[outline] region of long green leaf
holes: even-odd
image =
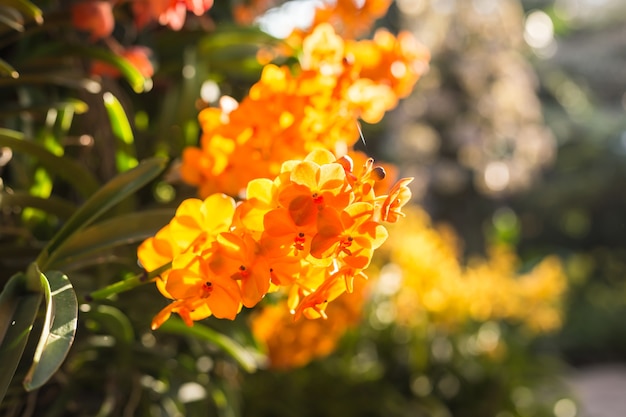
[[[11,278],[0,295],[0,322],[6,330],[0,344],[0,361],[2,372],[0,372],[0,404],[3,399],[13,378],[23,353],[41,302],[42,292],[27,290],[25,273],[18,273]],[[8,308],[2,307],[8,305]]]
[[[77,114],[83,114],[89,110],[88,104],[83,101],[76,99],[69,98],[62,100],[53,102],[49,102],[37,105],[30,105],[19,107],[14,107],[2,109],[0,111],[0,116],[7,116],[23,114],[38,115],[45,114],[53,108],[59,111],[69,110]]]
[[[167,158],[153,158],[141,162],[138,166],[115,177],[106,184],[86,201],[67,222],[63,227],[50,241],[36,262],[42,270],[46,270],[48,258],[54,253],[65,240],[75,233],[83,229],[108,210],[142,187],[162,172],[167,162]]]
[[[34,20],[39,24],[43,23],[43,13],[41,9],[37,6],[31,2],[27,0],[3,0],[4,6],[9,6],[19,10],[25,15],[30,17]]]
[[[74,259],[95,253],[121,245],[129,244],[141,241],[153,235],[166,224],[170,221],[174,214],[174,210],[168,209],[159,209],[122,215],[91,226],[78,234],[74,234],[61,244],[48,261],[48,265],[55,268],[72,263]]]
[[[58,46],[58,53],[65,55],[76,55],[102,61],[111,65],[118,69],[128,82],[133,90],[138,93],[146,91],[151,88],[152,82],[150,78],[144,77],[138,69],[125,58],[107,49],[90,46],[83,46],[62,44]]]
[[[213,70],[221,71],[229,76],[246,77],[259,77],[262,67],[254,56],[258,48],[285,43],[256,28],[244,28],[233,26],[223,26],[208,36],[204,36],[197,43],[198,56],[201,62],[208,62]]]
[[[101,84],[92,79],[81,77],[72,76],[65,73],[57,72],[47,72],[40,74],[26,74],[22,73],[18,78],[0,78],[0,87],[4,87],[8,86],[15,87],[22,85],[45,85],[50,84],[63,86],[80,90],[85,90],[90,93],[95,94],[100,92],[102,88]]]
[[[18,32],[24,32],[24,21],[22,16],[16,9],[12,8],[2,5],[0,8],[0,23]]]
[[[217,30],[212,32],[210,36],[203,36],[198,43],[198,48],[201,53],[212,53],[216,51],[223,51],[235,47],[240,47],[245,48],[265,46],[269,44],[279,44],[283,42],[256,27],[244,27],[232,25],[223,25]]]
[[[132,324],[126,315],[121,311],[113,306],[105,305],[100,305],[84,313],[84,317],[87,319],[92,319],[101,325],[106,332],[115,338],[118,343],[128,346],[132,344],[135,338],[135,333]]]
[[[185,324],[182,320],[172,317],[159,327],[159,331],[172,334],[194,337],[216,345],[234,359],[242,368],[248,372],[254,372],[258,367],[259,363],[258,359],[248,350],[231,338],[199,323],[195,323],[190,327]]]
[[[118,99],[110,92],[105,92],[103,95],[103,101],[109,117],[112,130],[115,136],[117,136],[122,142],[130,145],[134,143],[134,138],[132,130],[124,109]]]
[[[0,58],[0,74],[7,76],[8,76],[15,79],[19,77],[19,73],[8,63]]]
[[[125,111],[118,99],[110,92],[103,93],[103,101],[109,117],[110,123],[113,133],[119,141],[116,152],[116,159],[118,171],[122,172],[134,167],[138,164],[133,147],[134,141],[134,137],[133,132]]]
[[[27,207],[36,208],[58,217],[61,219],[67,219],[75,212],[76,206],[72,203],[59,197],[53,196],[46,198],[36,197],[26,192],[16,192],[18,191],[12,193],[0,192],[0,208],[4,208],[17,207],[22,208]]]
[[[40,164],[53,174],[58,176],[66,181],[73,186],[85,197],[90,195],[98,189],[99,185],[98,181],[91,173],[76,162],[68,157],[56,155],[37,143],[25,139],[23,135],[19,132],[12,130],[0,128],[0,147],[7,147],[17,152],[23,152],[37,159]]]
[[[24,288],[24,273],[19,273],[14,275],[8,280],[0,294],[0,345],[2,344],[5,335],[10,326],[11,319],[17,306],[17,301]]]
[[[42,280],[50,284],[44,285],[46,300],[46,321],[30,368],[24,380],[24,386],[27,391],[31,391],[40,387],[50,379],[59,368],[66,357],[73,342],[77,326],[78,308],[77,298],[71,283],[66,275],[58,271],[49,271],[46,276],[42,276]]]

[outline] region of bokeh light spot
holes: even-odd
[[[484,180],[486,185],[490,190],[495,191],[501,191],[507,188],[510,180],[510,174],[508,166],[504,162],[498,161],[491,161],[486,167],[484,173]]]
[[[554,35],[554,27],[551,18],[543,11],[536,10],[530,13],[529,14],[526,19],[524,33],[524,38],[528,45],[534,48],[539,49],[547,47],[552,42]]]
[[[202,85],[200,91],[200,96],[203,101],[207,103],[215,103],[219,99],[221,92],[219,87],[217,83],[211,80],[206,80]]]
[[[577,413],[577,408],[575,403],[571,399],[567,398],[563,398],[556,402],[553,410],[556,417],[575,417]]]

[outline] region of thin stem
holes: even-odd
[[[130,290],[150,282],[159,275],[171,268],[171,262],[170,262],[150,272],[144,271],[144,272],[130,278],[116,282],[103,288],[92,292],[85,296],[84,301],[89,302],[95,300],[100,300],[105,299],[113,295]]]

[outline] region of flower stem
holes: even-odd
[[[150,272],[144,271],[144,272],[127,279],[119,281],[98,290],[93,291],[84,297],[84,301],[88,302],[105,299],[113,295],[128,291],[151,281],[165,271],[171,268],[171,262],[170,262]]]

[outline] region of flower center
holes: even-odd
[[[312,196],[314,204],[319,205],[323,204],[324,202],[324,197],[321,195],[317,193],[313,193]]]
[[[209,281],[207,281],[203,284],[202,284],[200,297],[203,298],[208,298],[211,294],[213,290],[213,286],[211,282]]]

